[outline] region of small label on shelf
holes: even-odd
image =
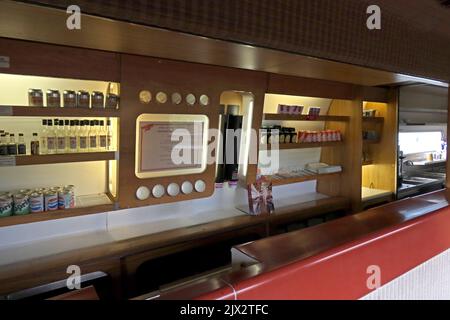
[[[11,106],[0,106],[0,116],[12,116],[13,114],[13,110]]]
[[[0,56],[0,68],[10,68],[10,57],[8,56]]]
[[[16,157],[14,156],[0,156],[0,167],[3,167],[16,166]]]

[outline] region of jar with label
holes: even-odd
[[[43,91],[40,89],[29,89],[28,94],[29,106],[38,107],[42,107],[43,105]]]
[[[77,107],[84,108],[90,108],[90,96],[89,92],[83,90],[79,90],[77,94]]]
[[[46,94],[47,102],[47,107],[60,107],[61,105],[61,98],[59,90],[49,89]]]
[[[98,91],[94,91],[91,96],[92,106],[92,108],[104,108],[104,95],[103,93]]]
[[[117,109],[118,107],[119,99],[120,99],[118,95],[112,93],[108,93],[110,94],[107,94],[106,99],[105,108],[112,109]]]
[[[65,90],[63,94],[63,100],[65,109],[66,108],[73,108],[77,106],[77,95],[75,91],[71,90]]]

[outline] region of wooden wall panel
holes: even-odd
[[[367,145],[373,164],[363,167],[362,186],[394,192],[396,192],[397,163],[398,119],[397,96],[396,89],[390,91],[390,100],[389,104],[368,102],[364,109],[374,109],[378,111],[378,116],[383,117],[384,121],[381,132],[381,140],[377,143]]]
[[[8,56],[10,59],[10,68],[0,68],[0,72],[4,73],[67,78],[120,82],[120,54],[86,49],[45,44],[33,42],[14,40],[4,38],[0,38],[0,56]]]
[[[197,64],[128,55],[122,55],[121,103],[121,125],[120,148],[121,152],[119,174],[120,206],[124,208],[179,201],[211,196],[214,191],[215,165],[209,165],[204,173],[190,175],[144,179],[138,179],[135,175],[135,128],[136,118],[142,113],[181,114],[206,114],[209,118],[211,128],[217,128],[220,111],[220,99],[222,92],[231,90],[249,92],[255,96],[253,120],[253,128],[259,128],[262,120],[262,110],[267,79],[265,73],[255,72]],[[166,195],[160,199],[150,198],[144,201],[137,200],[135,196],[136,189],[140,186],[146,186],[151,190],[155,184],[161,184],[166,187],[169,183],[174,182],[180,184],[187,180],[193,183],[198,179],[206,181],[207,187],[205,193],[195,193],[173,197]],[[210,106],[200,106],[197,101],[196,106],[188,106],[184,101],[179,105],[173,105],[170,100],[170,95],[175,92],[179,92],[184,98],[188,93],[193,93],[198,98],[203,94],[210,96]],[[140,90],[149,90],[154,97],[149,104],[142,104],[139,100],[139,94]],[[155,95],[160,91],[165,92],[169,98],[167,103],[161,105],[155,101]]]
[[[364,100],[379,102],[387,102],[388,98],[388,89],[381,87],[373,87],[363,86],[347,83],[309,78],[290,76],[271,73],[273,74],[269,74],[268,89],[267,93],[303,96],[336,99],[354,100],[360,97]]]
[[[333,100],[329,109],[328,115],[343,115],[351,117],[349,122],[327,122],[325,127],[328,129],[340,130],[343,134],[344,142],[343,146],[334,148],[323,148],[320,161],[329,164],[343,165],[343,172],[341,176],[330,178],[323,178],[318,180],[317,191],[324,194],[332,196],[343,196],[349,198],[354,212],[359,211],[361,200],[361,181],[362,147],[361,104],[362,100]]]

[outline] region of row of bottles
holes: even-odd
[[[101,120],[74,120],[44,119],[42,122],[42,130],[38,133],[33,133],[29,143],[25,141],[24,134],[20,132],[18,135],[0,130],[0,156],[21,155],[63,154],[67,153],[113,151],[112,141],[113,135],[110,120],[105,121]]]
[[[27,151],[23,133],[18,133],[18,142],[16,142],[16,137],[14,133],[10,133],[0,130],[0,156],[11,155],[26,155]]]
[[[112,144],[112,130],[110,120],[105,121],[101,120],[73,120],[43,119],[42,124],[43,128],[40,139],[40,154],[58,154],[84,152],[91,152],[108,151],[113,149]]]

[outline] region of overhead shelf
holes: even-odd
[[[80,162],[99,161],[116,160],[116,152],[112,151],[106,152],[94,152],[84,153],[62,154],[41,155],[7,156],[0,156],[0,167],[16,166],[37,165],[47,164]]]
[[[347,116],[341,116],[323,115],[316,117],[312,117],[308,115],[297,115],[281,114],[265,113],[264,116],[264,120],[290,121],[335,121],[348,122],[351,118]]]
[[[315,174],[296,177],[279,179],[273,178],[272,177],[272,182],[273,186],[276,186],[290,184],[308,181],[315,180],[322,178],[329,177],[334,177],[339,176],[343,173],[341,172],[336,172],[338,173],[319,174]]]
[[[119,117],[120,113],[118,109],[82,108],[69,108],[47,107],[14,106],[0,106],[0,116],[11,116],[34,117],[55,117],[53,116],[62,117]]]
[[[337,141],[333,142],[325,142],[303,143],[280,143],[278,146],[280,150],[299,149],[309,148],[328,147],[339,147],[344,145],[344,141]],[[264,144],[260,146],[261,151],[262,150],[268,150],[272,149],[272,145],[270,144]]]

